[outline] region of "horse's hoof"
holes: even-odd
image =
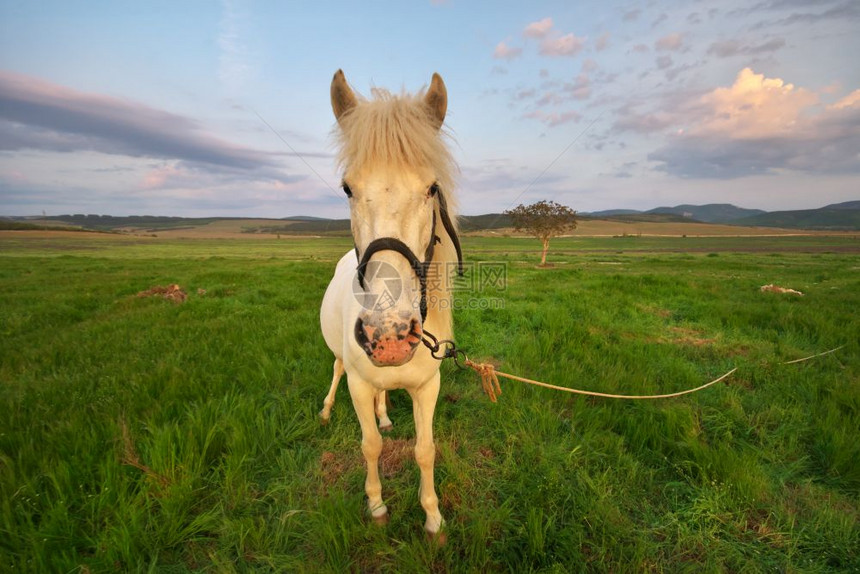
[[[388,524],[389,520],[389,513],[387,512],[379,516],[372,516],[373,522],[378,526],[384,526]]]
[[[319,413],[320,424],[324,426],[328,424],[331,418],[326,416],[322,413],[323,412]]]
[[[389,432],[393,430],[393,424],[386,424],[388,425],[383,425],[379,426],[379,430],[382,432]]]
[[[428,542],[440,547],[445,546],[447,542],[447,534],[441,530],[435,533],[425,530],[425,532]]]

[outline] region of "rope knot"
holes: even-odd
[[[477,363],[471,360],[467,359],[463,362],[466,366],[471,368],[480,375],[483,390],[493,403],[497,402],[497,396],[501,396],[502,392],[494,366],[488,363]]]

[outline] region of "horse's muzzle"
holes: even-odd
[[[365,352],[373,364],[380,367],[389,366],[400,366],[411,360],[417,347],[421,341],[422,329],[421,323],[416,319],[399,320],[381,319],[371,315],[366,315],[358,318],[355,324],[355,338],[357,343]]]

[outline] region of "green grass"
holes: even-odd
[[[456,311],[457,339],[474,359],[495,358],[503,370],[568,386],[618,393],[658,393],[693,387],[737,366],[731,381],[686,398],[650,402],[617,402],[573,396],[506,381],[498,404],[488,403],[473,374],[445,365],[435,427],[438,450],[436,482],[448,528],[448,544],[441,548],[426,543],[409,440],[415,433],[407,394],[392,393],[394,432],[386,438],[382,483],[392,522],[380,529],[366,519],[359,429],[344,384],[328,427],[316,419],[330,379],[331,357],[317,328],[319,304],[336,259],[352,246],[349,239],[160,240],[109,236],[45,239],[0,236],[0,572],[245,571],[497,571],[836,572],[860,570],[860,320],[860,259],[855,238],[622,238],[557,240],[551,244],[552,269],[535,268],[537,246],[527,240],[466,238],[467,259],[507,264],[505,290],[475,285],[459,299],[502,299],[503,309]],[[183,305],[134,295],[155,284],[179,283],[190,295]],[[804,298],[758,292],[766,282],[799,289]],[[838,352],[793,366],[779,363],[843,345]]]

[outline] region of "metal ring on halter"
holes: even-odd
[[[431,349],[431,354],[436,360],[441,360],[455,356],[455,354],[457,351],[454,341],[447,339],[438,341],[436,350]],[[445,346],[444,350],[440,356],[436,354],[441,350],[443,346]]]

